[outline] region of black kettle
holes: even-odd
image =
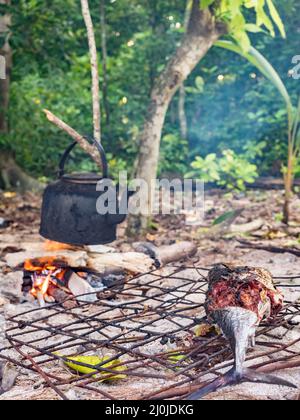
[[[126,214],[119,214],[119,209],[118,194],[116,194],[116,214],[98,214],[96,204],[102,192],[97,191],[97,186],[100,180],[108,180],[108,165],[104,149],[100,143],[94,140],[94,142],[100,154],[102,163],[102,177],[95,173],[87,173],[65,174],[65,164],[72,150],[77,144],[77,142],[72,143],[63,154],[59,166],[59,179],[46,187],[43,197],[40,233],[44,238],[49,239],[53,241],[75,245],[95,245],[111,243],[116,239],[116,235],[117,225],[123,222],[126,218]],[[122,199],[127,201],[131,194],[126,191]]]

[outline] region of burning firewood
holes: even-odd
[[[50,285],[48,291],[48,295],[52,297],[57,303],[62,304],[62,305],[66,310],[70,310],[75,308],[79,305],[78,304],[75,298],[69,293],[62,289],[58,288],[53,285]]]
[[[219,326],[230,343],[235,359],[234,367],[225,375],[191,395],[188,399],[192,400],[199,399],[207,394],[227,385],[238,383],[242,381],[259,382],[294,387],[294,385],[282,379],[252,370],[244,368],[246,353],[249,343],[254,347],[256,329],[263,319],[271,320],[281,311],[283,304],[283,295],[275,287],[272,276],[267,270],[248,267],[232,267],[228,265],[221,264],[214,267],[209,273],[208,277],[209,287],[206,298],[205,308],[209,320]]]
[[[55,303],[55,298],[49,294],[50,285],[54,286],[58,285],[63,289],[65,285],[65,277],[67,270],[65,262],[61,260],[53,258],[44,258],[46,257],[38,259],[25,261],[24,266],[24,273],[25,271],[24,277],[31,279],[32,286],[30,290],[30,294],[38,300],[40,307],[44,307],[46,303]]]
[[[112,296],[124,285],[125,277],[118,274],[111,274],[102,276],[92,272],[86,268],[77,269],[66,266],[65,261],[46,257],[38,259],[25,261],[24,265],[23,292],[27,293],[36,298],[42,308],[48,303],[59,302],[67,309],[71,309],[77,306],[76,300],[80,302],[94,302],[98,300],[98,294],[110,290],[114,293],[109,295]]]
[[[128,276],[137,274],[148,273],[173,261],[177,261],[188,258],[196,253],[198,247],[189,241],[158,248],[148,242],[136,244],[137,252],[110,252],[114,250],[109,248],[109,252],[101,253],[64,249],[44,252],[36,250],[29,252],[20,252],[5,255],[6,262],[13,268],[22,264],[24,269],[23,291],[29,293],[38,300],[42,308],[46,303],[63,302],[70,296],[77,296],[79,300],[90,302],[97,300],[97,295],[109,289],[115,294],[124,284]],[[94,279],[88,279],[93,273]],[[56,244],[51,243],[55,248]]]
[[[42,259],[47,259],[51,258],[63,262],[64,265],[75,268],[80,267],[85,267],[86,265],[87,254],[83,251],[73,251],[67,250],[47,252],[41,249],[40,251],[31,251],[19,252],[5,255],[4,259],[8,266],[12,268],[15,268],[23,265],[25,261],[29,260]]]

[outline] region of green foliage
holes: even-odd
[[[256,142],[251,142],[247,143],[244,147],[244,157],[249,160],[251,161],[255,161],[258,157],[259,158],[263,157],[267,143],[266,141],[262,141],[255,143]]]
[[[182,139],[176,134],[167,134],[163,137],[162,141],[159,170],[160,173],[169,174],[177,174],[184,175],[186,170],[188,155],[188,142]]]
[[[46,78],[40,77],[36,74],[30,74],[18,82],[13,82],[11,86],[11,97],[10,120],[11,128],[8,140],[13,145],[19,162],[30,169],[33,174],[38,175],[53,176],[56,171],[59,157],[64,147],[72,140],[46,121],[43,108],[49,108],[56,114],[85,134],[89,134],[91,130],[91,123],[85,110],[90,104],[90,95],[88,79],[83,65],[80,73],[73,72],[65,73],[58,71]],[[76,155],[82,152],[76,149]],[[79,86],[81,94],[77,95]]]
[[[11,86],[11,106],[10,119],[11,129],[9,135],[5,139],[6,145],[12,144],[19,163],[30,170],[36,176],[43,175],[49,177],[55,176],[59,159],[63,151],[72,140],[60,130],[48,123],[42,110],[47,107],[83,134],[88,135],[92,134],[92,125],[89,113],[85,111],[91,107],[89,76],[89,60],[87,55],[82,57],[73,57],[73,65],[68,73],[57,71],[47,78],[34,74],[26,76],[19,82],[13,82]],[[82,152],[80,148],[76,148],[73,153],[73,157],[68,164],[71,170],[91,171],[96,169],[91,159]],[[107,156],[112,166],[111,171],[115,175],[117,167],[124,167],[124,161],[115,157],[111,153]]]
[[[278,73],[267,59],[257,50],[251,46],[247,52],[243,51],[244,50],[230,41],[219,41],[215,43],[216,46],[230,50],[239,54],[245,58],[259,70],[266,78],[270,80],[277,89],[285,101],[289,116],[293,111],[293,107],[291,99],[283,82]]]
[[[214,153],[208,155],[204,158],[197,156],[195,160],[191,165],[194,171],[186,175],[187,177],[192,176],[197,176],[201,178],[205,182],[220,182],[221,180],[220,168],[220,164],[217,159],[217,155]]]
[[[248,32],[257,33],[266,30],[273,36],[275,36],[275,31],[274,26],[275,24],[284,39],[286,37],[285,28],[273,0],[201,0],[201,7],[204,9],[208,7],[213,7],[217,18],[227,23],[230,35],[242,49],[245,53],[251,48],[251,43]],[[254,13],[250,14],[250,19],[257,18],[255,23],[248,19],[247,9]]]
[[[292,181],[296,173],[296,168],[297,162],[300,156],[300,98],[298,102],[298,108],[294,108],[291,96],[289,94],[286,87],[278,73],[267,59],[253,47],[250,47],[249,51],[245,52],[239,47],[229,41],[219,41],[216,45],[220,47],[228,49],[237,53],[245,57],[250,62],[257,67],[257,68],[276,88],[285,102],[286,106],[286,111],[288,123],[288,155],[286,160],[287,164],[282,164],[282,170],[285,181],[289,180],[291,188]]]
[[[9,136],[0,136],[0,147],[9,147],[16,152],[18,162],[29,172],[37,176],[55,177],[58,160],[65,147],[70,143],[70,139],[48,122],[41,111],[47,107],[83,134],[90,134],[92,130],[89,60],[86,33],[78,0],[54,0],[50,2],[33,0],[11,0],[13,17],[11,43],[14,52],[11,99],[9,115],[11,130]],[[236,154],[256,163],[261,174],[271,173],[277,175],[286,156],[286,111],[276,90],[260,76],[252,65],[227,51],[216,48],[209,52],[185,83],[186,99],[185,106],[188,123],[188,142],[181,140],[178,115],[178,95],[174,99],[167,116],[162,143],[160,166],[161,173],[187,172],[196,156],[204,156],[214,153],[219,157],[222,150],[231,149]],[[119,0],[106,3],[108,56],[108,97],[110,113],[110,125],[102,115],[103,143],[108,154],[113,175],[121,168],[132,168],[138,149],[140,132],[149,103],[150,92],[156,78],[182,38],[186,3],[181,0],[164,1]],[[217,19],[227,23],[231,31],[230,37],[237,42],[239,37],[238,33],[244,31],[258,49],[271,60],[295,102],[298,83],[286,76],[291,58],[297,50],[299,42],[297,33],[300,5],[298,1],[291,0],[283,5],[276,1],[289,36],[289,43],[277,36],[274,40],[269,35],[271,27],[260,8],[246,8],[246,2],[205,1],[201,7],[210,7]],[[69,170],[91,170],[95,167],[79,148],[74,150],[73,157],[68,164]],[[97,44],[100,49],[100,29],[99,2],[90,2],[96,34]],[[280,23],[269,3],[259,1],[266,16],[280,27]],[[100,59],[100,87],[104,81]],[[241,12],[246,23],[239,17]]]
[[[239,156],[231,150],[224,150],[221,157],[219,159],[216,154],[211,154],[203,158],[198,156],[191,166],[195,170],[192,174],[202,179],[206,182],[213,182],[220,186],[225,187],[231,190],[238,190],[243,191],[246,187],[245,183],[249,184],[253,183],[258,175],[256,165],[252,164],[243,156]]]

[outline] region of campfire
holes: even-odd
[[[24,252],[17,256],[15,252],[12,264],[16,264],[20,259],[23,270],[23,293],[37,300],[41,308],[47,304],[60,303],[65,307],[72,308],[80,302],[93,303],[100,298],[113,296],[122,289],[129,278],[136,274],[147,273],[158,267],[163,266],[172,261],[177,261],[185,257],[194,255],[196,248],[192,243],[184,242],[157,249],[147,243],[141,243],[137,244],[135,252],[120,253],[113,249],[93,248],[89,251],[66,248],[61,245],[59,249],[53,247],[54,243],[46,242],[47,251],[41,251],[41,255],[33,255],[29,258],[24,258]]]
[[[33,297],[37,299],[41,307],[45,306],[45,303],[54,303],[56,300],[53,294],[53,288],[59,288],[67,294],[70,293],[67,286],[66,281],[68,269],[64,267],[64,263],[53,258],[42,258],[38,259],[25,261],[24,266],[24,291],[27,292],[26,287],[30,286],[30,290],[29,292]]]
[[[25,294],[29,294],[36,299],[42,308],[48,303],[62,303],[66,306],[72,307],[76,306],[76,301],[89,302],[97,301],[97,293],[104,291],[107,286],[103,282],[103,278],[90,270],[84,269],[75,269],[67,266],[63,260],[43,257],[25,261],[24,266],[23,290]]]

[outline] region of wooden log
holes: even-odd
[[[196,254],[197,250],[196,244],[192,242],[181,242],[175,244],[158,248],[149,243],[137,243],[134,245],[134,249],[139,252],[116,253],[96,254],[90,254],[87,265],[90,268],[101,273],[113,268],[116,269],[123,269],[132,273],[135,274],[147,273],[155,269],[166,265],[172,262],[188,259]]]
[[[56,302],[62,304],[63,307],[68,310],[68,309],[72,309],[77,308],[78,304],[75,298],[62,289],[53,285],[50,285],[48,289],[47,294],[55,299]]]
[[[158,249],[157,254],[163,266],[170,263],[187,259],[193,256],[197,253],[197,245],[192,242],[181,242],[168,246],[164,246]]]
[[[258,219],[251,222],[243,224],[235,224],[231,225],[229,229],[230,233],[248,233],[256,231],[260,229],[265,223],[266,222],[262,219]]]
[[[155,267],[154,260],[150,257],[142,253],[134,252],[128,252],[126,253],[118,253],[96,254],[90,254],[87,263],[87,267],[99,273],[103,273],[108,271],[108,269],[122,269],[134,274],[146,273],[153,270]]]
[[[21,266],[27,260],[32,260],[40,258],[45,258],[49,257],[49,259],[54,258],[61,261],[66,265],[74,268],[81,267],[86,267],[87,263],[87,253],[83,251],[71,251],[67,250],[48,252],[40,250],[42,251],[31,251],[19,252],[5,255],[4,259],[9,267],[14,268]]]
[[[241,245],[237,248],[246,249],[263,250],[272,253],[280,253],[278,254],[288,253],[292,254],[298,257],[300,257],[300,250],[296,248],[286,247],[280,247],[269,245],[265,245],[261,243],[251,243],[247,241],[242,240],[238,240],[238,241]]]
[[[182,242],[168,246],[157,248],[148,243],[140,243],[137,248],[140,252],[127,252],[123,253],[117,252],[113,252],[101,254],[97,253],[89,253],[85,251],[76,251],[69,250],[45,251],[40,245],[29,251],[10,253],[6,254],[4,259],[8,266],[12,268],[20,267],[27,260],[31,260],[43,258],[54,258],[58,261],[62,262],[64,266],[75,268],[87,268],[101,274],[105,274],[125,271],[134,274],[138,274],[147,273],[153,270],[169,263],[187,259],[196,254],[197,250],[197,246],[191,242]]]

